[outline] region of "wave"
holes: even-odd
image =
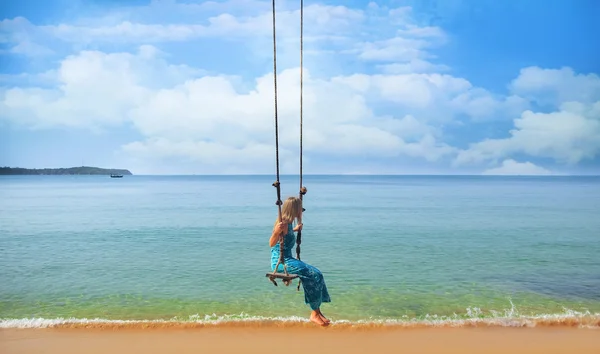
[[[440,316],[436,315],[427,315],[420,318],[376,319],[344,320],[331,320],[331,327],[368,329],[373,328],[446,328],[477,327],[567,327],[577,328],[600,329],[600,313],[582,312],[566,309],[563,313],[531,315],[521,315],[515,312],[514,308],[502,314],[492,311],[491,315],[484,316],[478,308],[467,308],[467,315]],[[226,327],[292,327],[313,326],[307,318],[293,316],[287,317],[273,317],[255,316],[242,313],[238,315],[193,315],[186,318],[178,318],[150,320],[114,320],[98,318],[91,319],[85,318],[30,318],[12,319],[8,318],[0,319],[0,328],[77,328],[100,329],[140,329]]]

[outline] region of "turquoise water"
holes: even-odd
[[[322,307],[323,312],[334,321],[410,321],[437,318],[499,318],[577,316],[587,313],[600,317],[600,177],[332,176],[304,176],[306,188],[302,259],[318,267],[324,274],[333,302]],[[270,266],[269,236],[276,217],[276,193],[271,176],[127,176],[119,180],[103,176],[5,176],[0,179],[0,318],[4,327],[30,319],[174,320],[187,321],[209,318],[306,318],[309,312],[302,293],[294,286],[274,286],[264,277]],[[298,176],[282,176],[283,197],[298,194]]]

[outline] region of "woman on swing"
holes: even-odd
[[[300,198],[294,197],[288,197],[283,204],[281,214],[281,222],[276,221],[269,243],[271,250],[271,269],[275,272],[284,272],[283,264],[279,264],[278,269],[274,269],[278,262],[280,254],[280,249],[279,240],[283,234],[284,249],[283,247],[284,259],[288,273],[298,275],[304,290],[305,298],[305,302],[312,309],[310,320],[322,326],[327,326],[330,322],[321,312],[320,307],[321,303],[327,303],[331,302],[329,294],[321,271],[315,267],[292,257],[292,250],[296,241],[296,237],[294,233],[302,229],[302,202]],[[291,226],[296,219],[297,224],[295,227]]]

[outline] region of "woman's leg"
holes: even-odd
[[[321,304],[325,302],[331,302],[331,300],[321,271],[317,268],[304,262],[295,259],[288,262],[288,267],[289,271],[299,275],[304,290],[305,298],[305,303],[309,305],[312,311],[311,316],[311,320],[322,325],[327,324],[331,322],[321,313],[320,308]]]
[[[331,300],[322,273],[316,267],[306,264],[306,275],[302,279],[305,295],[305,303],[309,304],[312,310],[320,312],[320,307],[322,303],[329,303]]]

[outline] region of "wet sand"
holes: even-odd
[[[485,353],[490,354],[503,353],[576,354],[581,353],[600,354],[600,329],[556,328],[388,328],[357,329],[348,328],[297,326],[286,327],[258,326],[256,327],[154,328],[147,329],[83,328],[9,329],[0,329],[0,353],[6,354],[37,353],[59,354],[134,353],[176,353],[180,354],[195,353],[271,353],[280,352],[288,354],[327,353],[418,353],[453,354]]]

